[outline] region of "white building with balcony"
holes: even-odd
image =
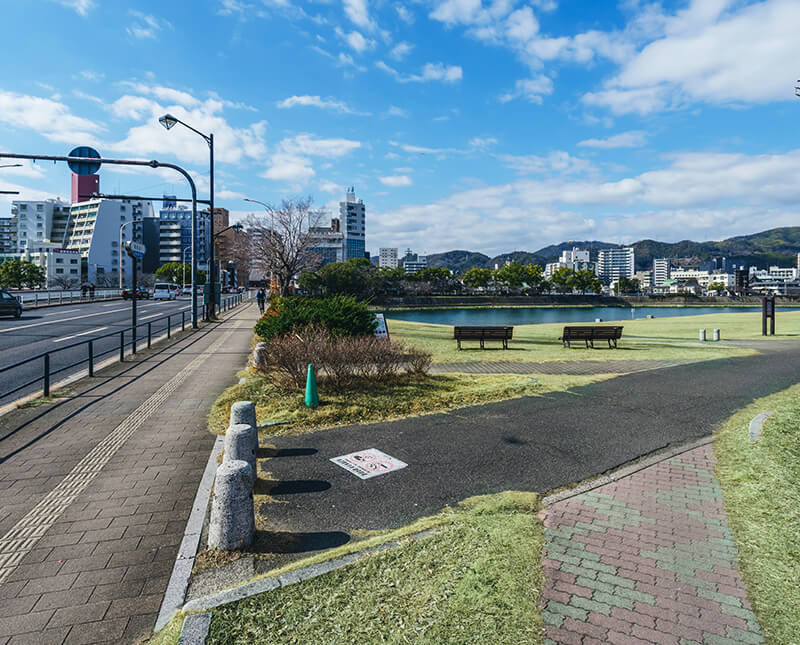
[[[632,279],[635,271],[634,266],[635,262],[634,251],[633,247],[623,247],[625,248],[609,249],[599,251],[596,268],[596,272],[598,276],[607,283],[613,283],[621,277]]]

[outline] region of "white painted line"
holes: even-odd
[[[124,311],[129,311],[128,307],[107,312],[100,312],[56,320],[18,326],[0,330],[0,333],[6,333],[28,328],[36,327],[50,324],[54,324],[96,316],[104,315]]]
[[[158,313],[147,316],[141,317],[140,316],[139,320],[144,320],[161,316],[163,317],[163,314],[161,313]]]
[[[107,325],[103,327],[94,329],[57,339],[52,340],[53,343],[66,341],[71,339],[90,334],[98,332],[103,331],[109,328]]]
[[[117,306],[115,305],[118,303],[109,303],[111,304],[100,305],[103,307]]]
[[[81,310],[76,308],[77,309],[68,310],[64,310],[57,312],[48,314],[44,314],[44,316],[50,316],[61,315],[67,313],[72,313]]]

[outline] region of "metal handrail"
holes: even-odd
[[[50,379],[54,375],[88,362],[88,368],[89,376],[93,376],[96,359],[119,350],[120,362],[124,362],[125,349],[130,347],[132,356],[136,354],[137,346],[140,341],[135,331],[142,327],[147,327],[146,347],[150,348],[152,341],[152,325],[167,320],[166,334],[169,339],[173,330],[172,320],[180,315],[182,332],[185,328],[186,322],[186,311],[172,313],[154,320],[124,327],[108,333],[64,346],[32,356],[0,368],[0,374],[10,371],[36,361],[43,361],[42,375],[15,387],[9,391],[0,393],[0,400],[40,381],[43,382],[43,396],[49,396],[51,388]],[[50,355],[87,344],[88,353],[86,358],[54,370],[50,370]],[[232,297],[222,299],[220,310],[226,311],[250,298],[250,293],[232,294]],[[98,354],[94,353],[94,346],[97,341],[117,336],[121,339],[119,345]],[[131,335],[126,342],[126,334]]]

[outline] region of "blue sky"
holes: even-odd
[[[795,142],[800,106],[793,89],[800,74],[800,3],[795,0],[710,0],[677,2],[546,0],[408,0],[402,3],[361,0],[208,0],[127,3],[120,0],[7,0],[2,3],[5,47],[0,78],[0,150],[63,155],[76,145],[94,145],[103,155],[174,161],[191,169],[203,194],[208,188],[207,150],[203,141],[179,126],[166,133],[156,119],[168,111],[217,139],[217,202],[240,218],[250,212],[243,196],[275,203],[286,197],[309,195],[334,215],[345,186],[353,185],[367,206],[367,248],[375,253],[379,246],[410,247],[423,254],[463,248],[493,255],[577,238],[622,242],[651,238],[667,241],[717,239],[800,222],[800,145]],[[64,166],[0,168],[0,189],[20,190],[22,200],[69,194],[69,176]],[[101,189],[108,192],[187,195],[186,187],[168,171],[102,169]],[[10,198],[0,201],[0,212],[8,213]]]

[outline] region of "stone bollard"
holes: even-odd
[[[217,469],[210,517],[208,547],[227,551],[241,549],[252,543],[255,532],[254,508],[252,482],[254,477],[251,467],[247,462],[239,460],[225,460]]]
[[[258,445],[258,440],[257,431],[252,425],[240,423],[231,426],[227,429],[224,440],[224,452],[223,459],[234,461],[239,460],[247,462],[251,468],[255,478],[257,474],[256,456]]]
[[[704,329],[700,329],[699,332],[699,340],[702,341],[706,341],[706,330]]]
[[[713,341],[719,341],[720,339],[720,330],[718,329],[713,329]]]
[[[265,370],[267,366],[267,355],[266,350],[267,344],[264,342],[257,343],[253,352],[252,364],[256,369]]]
[[[257,423],[255,407],[254,403],[249,401],[237,401],[232,405],[230,413],[230,426],[241,424],[247,424],[257,428]]]

